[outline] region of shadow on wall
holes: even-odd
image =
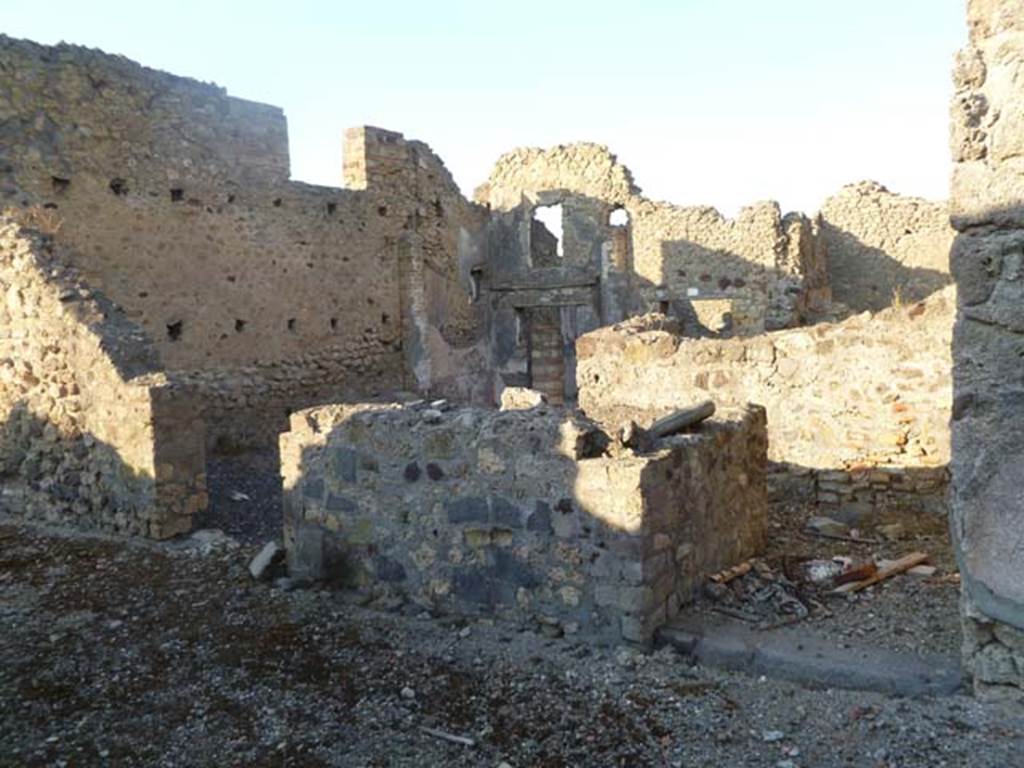
[[[0,507],[6,513],[44,523],[69,523],[84,528],[112,530],[122,533],[148,536],[157,534],[150,529],[155,520],[156,484],[153,477],[143,472],[138,472],[123,461],[115,448],[100,441],[88,433],[65,434],[54,424],[32,413],[23,401],[14,405],[0,431]]]
[[[829,301],[824,267],[815,249],[809,221],[795,214],[783,217],[774,208],[766,221],[714,220],[714,238],[751,239],[774,259],[774,265],[765,265],[723,249],[714,249],[689,240],[657,240],[658,258],[641,257],[649,263],[638,269],[637,236],[660,231],[657,224],[639,222],[623,204],[559,189],[548,189],[523,199],[517,207],[492,215],[490,273],[487,278],[492,312],[492,343],[494,366],[505,385],[540,388],[555,402],[575,400],[575,341],[581,334],[656,310],[682,321],[685,335],[724,337],[755,334],[814,321]],[[560,311],[562,358],[557,366],[546,359],[535,360],[537,348],[552,348],[547,332],[541,345],[531,344],[535,316],[549,317],[551,309]],[[563,215],[561,241],[534,216],[537,209],[559,205]],[[656,285],[644,271],[654,268],[660,281]],[[534,371],[539,367],[549,376],[539,383]],[[687,219],[687,226],[700,225]]]
[[[819,234],[828,244],[828,273],[834,299],[849,308],[851,314],[867,311],[876,312],[892,306],[920,301],[953,282],[952,276],[946,272],[922,267],[908,267],[879,248],[866,244],[853,234],[822,219]]]
[[[299,579],[332,579],[384,603],[408,599],[429,610],[502,615],[554,636],[581,631],[596,639],[648,642],[656,629],[690,599],[704,572],[731,564],[762,547],[766,520],[763,410],[753,409],[736,420],[711,423],[651,454],[606,456],[608,437],[578,413],[545,407],[524,411],[457,410],[441,413],[425,407],[332,406],[296,414],[282,441],[286,536],[291,574]],[[714,523],[728,536],[714,536]]]
[[[658,287],[644,280],[637,288],[639,302],[653,309],[654,299],[662,312],[679,318],[683,323],[682,334],[689,337],[718,337],[748,336],[814,322],[817,318],[814,312],[820,309],[807,294],[800,274],[757,263],[724,249],[713,249],[688,240],[662,241],[662,283]]]
[[[932,532],[946,525],[949,511],[949,468],[944,465],[930,467],[895,465],[883,465],[852,468],[848,466],[812,467],[786,462],[769,462],[768,476],[769,498],[772,502],[795,502],[814,506],[821,514],[837,520],[851,527],[866,528],[892,523],[900,523],[909,531],[919,530]]]

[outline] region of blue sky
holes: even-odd
[[[487,0],[416,2],[228,2],[77,0],[0,0],[0,32],[51,44],[63,40],[122,54],[150,66],[224,85],[232,94],[283,106],[289,121],[293,178],[340,185],[341,135],[345,127],[367,123],[394,129],[432,145],[467,193],[486,178],[495,159],[510,148],[588,140],[606,144],[628,165],[647,196],[685,204],[711,204],[731,215],[742,204],[774,197],[787,209],[813,210],[844,183],[871,177],[898,192],[944,198],[949,170],[947,139],[949,73],[953,53],[964,41],[964,0],[736,0],[493,2]]]

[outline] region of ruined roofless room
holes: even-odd
[[[639,4],[634,15],[604,18],[582,3],[511,19],[479,7],[254,9],[245,20],[222,8],[146,14],[109,0],[111,25],[70,5],[52,19],[20,2],[0,28],[0,686],[0,765],[565,766],[1002,766],[1024,764],[1024,430],[1020,430],[1024,312],[1024,10],[1022,0],[914,0],[839,10],[800,0],[772,11],[752,2]],[[518,58],[524,44],[566,46],[554,59]],[[240,33],[219,49],[213,33],[223,25]]]

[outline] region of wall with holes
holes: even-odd
[[[227,96],[224,89],[145,68],[126,59],[72,46],[47,47],[0,36],[0,198],[7,207],[43,206],[60,222],[54,238],[74,248],[77,269],[112,298],[154,341],[163,364],[194,386],[217,383],[206,391],[218,402],[253,410],[272,402],[278,424],[287,410],[353,391],[369,394],[404,388],[471,396],[484,390],[476,378],[481,316],[468,300],[469,273],[486,214],[463,199],[441,162],[424,145],[380,129],[358,129],[348,134],[344,167],[347,190],[290,182],[286,121],[280,109]],[[259,386],[235,387],[254,374],[260,375]]]
[[[165,538],[189,530],[192,516],[207,505],[202,427],[192,398],[184,397],[163,376],[146,335],[98,292],[84,283],[79,272],[68,265],[67,252],[38,230],[45,229],[46,219],[30,215],[23,219],[0,212],[0,476],[3,484],[0,511],[30,519]]]

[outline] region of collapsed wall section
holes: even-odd
[[[4,483],[0,504],[5,512],[48,522],[67,522],[82,526],[163,538],[189,529],[191,516],[206,505],[202,426],[194,405],[167,387],[147,338],[108,299],[84,286],[77,274],[58,258],[49,239],[20,227],[12,218],[0,217],[0,389],[0,470]]]
[[[433,610],[506,616],[557,634],[580,632],[593,639],[649,642],[654,630],[692,598],[707,574],[747,557],[763,545],[766,525],[764,412],[756,406],[735,411],[695,432],[663,441],[649,454],[602,455],[601,446],[608,440],[592,423],[571,412],[543,407],[525,411],[448,410],[390,405],[327,406],[294,414],[281,444],[290,571],[302,578],[336,578],[377,598],[405,597]]]
[[[1024,550],[1021,546],[1024,515],[1024,432],[1019,427],[1024,411],[1021,359],[1024,355],[1024,16],[1016,0],[971,0],[968,5],[969,43],[957,56],[954,70],[951,145],[955,165],[952,180],[952,223],[959,232],[951,253],[951,267],[957,282],[959,302],[953,341],[954,377],[952,495],[952,533],[962,573],[966,664],[981,695],[1019,698],[1024,687]]]
[[[613,427],[628,419],[649,421],[687,403],[710,398],[720,404],[754,402],[764,405],[768,412],[769,459],[776,463],[775,492],[810,494],[819,503],[849,518],[902,508],[942,510],[949,457],[949,417],[951,400],[950,331],[954,302],[951,289],[915,306],[850,318],[842,322],[781,331],[747,339],[688,339],[672,332],[661,315],[650,315],[585,335],[577,341],[579,404],[590,415]]]

